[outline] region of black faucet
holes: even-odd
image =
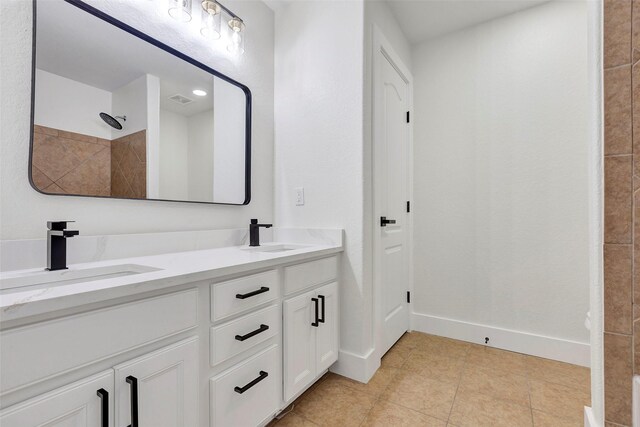
[[[47,237],[47,270],[51,271],[67,269],[66,260],[66,239],[80,234],[78,230],[66,230],[67,224],[75,221],[50,221],[46,223],[48,228]]]
[[[259,228],[262,227],[268,228],[272,227],[272,224],[258,224],[258,219],[251,219],[251,222],[249,226],[250,236],[250,242],[249,246],[260,246],[259,237]]]

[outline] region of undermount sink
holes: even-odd
[[[250,252],[262,252],[273,253],[290,251],[294,250],[301,249],[308,247],[308,245],[294,244],[263,244],[263,245],[252,247],[246,247],[242,249]]]
[[[153,267],[134,264],[119,265],[82,269],[73,269],[53,271],[48,271],[44,270],[21,273],[11,273],[5,274],[0,277],[0,290],[41,285],[64,285],[102,280],[151,272],[161,270]]]

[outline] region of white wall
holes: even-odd
[[[214,146],[216,142],[214,134],[214,115],[212,109],[188,117],[188,128],[189,132],[188,145],[188,158],[189,163],[188,170],[189,188],[188,193],[189,199],[202,201],[213,200],[220,202],[226,201],[214,197],[213,189],[215,168],[214,163]],[[228,179],[228,186],[237,190],[234,203],[243,203],[244,187],[238,189],[235,181]],[[244,161],[232,163],[236,170],[240,168],[244,172]],[[244,147],[244,138],[239,143]],[[242,160],[244,160],[244,150],[242,150]],[[239,176],[245,177],[242,171]],[[231,163],[231,158],[226,160]]]
[[[35,124],[111,140],[111,128],[99,116],[99,112],[106,112],[110,115],[112,100],[111,92],[90,86],[61,76],[37,69],[36,74],[36,81]]]
[[[216,201],[231,203],[242,203],[244,199],[246,179],[244,158],[245,151],[246,99],[242,90],[223,81],[214,79],[214,101],[213,113],[214,117],[213,156],[213,193]]]
[[[415,123],[415,208],[414,212],[415,280],[414,310],[419,313],[586,343],[590,340],[583,323],[589,307],[588,140],[589,107],[587,65],[587,19],[585,2],[552,2],[419,45],[413,52]]]
[[[146,74],[113,91],[111,111],[107,112],[114,117],[119,116],[126,116],[126,120],[118,119],[124,128],[120,130],[112,129],[112,139],[116,139],[128,135],[144,130],[148,129],[147,117],[148,113],[147,108],[147,76]]]
[[[273,219],[273,11],[259,1],[229,1],[225,4],[251,24],[247,29],[246,52],[242,57],[236,57],[213,50],[207,40],[198,38],[198,29],[174,22],[170,18],[156,17],[145,8],[155,7],[156,2],[112,2],[94,1],[90,3],[158,39],[249,86],[254,95],[253,114],[253,196],[251,204],[245,207],[72,197],[49,196],[40,194],[30,187],[27,173],[29,152],[31,75],[32,3],[16,0],[10,0],[0,3],[0,70],[2,77],[0,84],[2,95],[0,102],[0,191],[2,202],[0,208],[0,239],[38,238],[43,236],[47,220],[58,218],[77,220],[77,226],[84,235],[230,228],[247,226],[250,218],[259,218],[268,223]]]
[[[364,13],[362,1],[334,1],[329,8],[324,1],[292,2],[277,11],[276,18],[275,84],[276,176],[276,218],[278,227],[344,228],[346,234],[341,286],[341,351],[363,354],[371,347],[370,306],[367,296],[371,293],[363,281],[363,133],[362,125],[363,85],[363,35]],[[295,206],[294,191],[295,187],[305,187],[305,206]]]
[[[147,123],[146,134],[147,190],[147,198],[154,199],[160,198],[159,194],[160,180],[160,128],[161,124],[160,119],[160,79],[156,76],[146,74],[146,107],[147,115],[146,119]]]
[[[160,197],[164,199],[179,200],[211,201],[213,194],[213,128],[213,112],[209,110],[186,117],[161,108],[160,113]]]
[[[188,141],[189,135],[188,120],[185,116],[161,109],[160,112],[160,137],[159,158],[160,162],[159,173],[159,197],[163,199],[176,200],[187,200],[189,197],[188,175],[189,171],[188,154]]]

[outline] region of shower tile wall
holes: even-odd
[[[604,65],[605,127],[604,167],[605,173],[604,290],[604,360],[605,390],[605,419],[608,425],[631,426],[632,379],[634,372],[640,375],[640,190],[640,101],[640,6],[640,2],[628,0],[604,0]]]
[[[32,167],[32,179],[37,188],[47,193],[66,194],[78,194],[100,196],[109,196],[111,192],[111,180],[110,176],[111,162],[111,141],[81,134],[35,125],[34,131]]]
[[[146,198],[146,131],[143,130],[111,141],[111,195],[114,197],[133,198]]]

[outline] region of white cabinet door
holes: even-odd
[[[321,321],[318,328],[316,328],[316,360],[317,372],[323,371],[329,368],[338,358],[338,304],[337,283],[332,283],[322,287],[316,291],[320,306],[320,317]]]
[[[112,413],[114,380],[112,370],[77,382],[6,409],[0,412],[0,426],[5,427],[33,427],[37,426],[58,427],[113,427]]]
[[[137,414],[139,427],[182,427],[198,425],[198,338],[191,338],[125,363],[115,367],[115,386],[116,390],[115,417],[118,426],[128,426]]]
[[[283,305],[284,309],[284,390],[285,400],[288,400],[312,382],[316,376],[315,355],[316,336],[315,331],[316,327],[311,325],[315,318],[314,305],[313,299],[316,292],[309,292],[285,301]]]

